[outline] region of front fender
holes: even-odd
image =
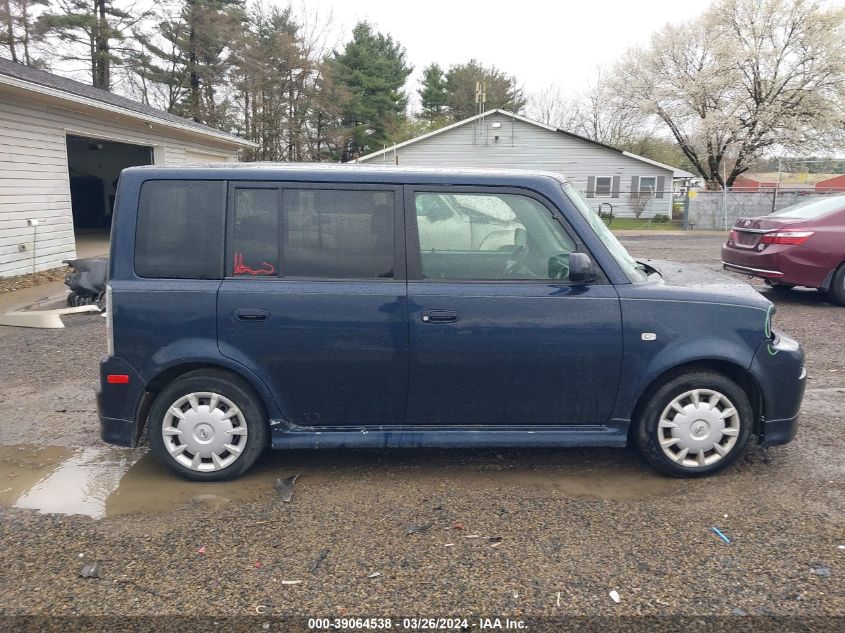
[[[684,300],[676,301],[627,299],[623,298],[623,358],[621,379],[613,418],[630,420],[638,400],[650,385],[662,375],[676,367],[696,362],[713,361],[728,363],[746,371],[750,369],[756,352],[765,335],[767,311],[756,307]]]

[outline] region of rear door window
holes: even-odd
[[[394,229],[395,215],[395,193],[391,190],[353,190],[308,188],[304,189],[284,189],[282,205],[282,276],[322,279],[394,279],[395,243]]]
[[[181,180],[146,181],[141,188],[138,212],[134,261],[136,275],[147,278],[202,279],[221,279],[223,275],[225,220],[225,183],[221,181]]]
[[[233,200],[234,204],[233,233],[233,276],[241,277],[276,276],[279,271],[278,231],[279,221],[279,190],[275,188],[238,188],[234,189]]]

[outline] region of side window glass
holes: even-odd
[[[414,195],[423,277],[429,279],[459,279],[480,280],[535,279],[566,280],[568,276],[568,255],[576,249],[573,241],[542,204],[526,196],[507,194],[457,194],[420,192]]]
[[[142,185],[139,202],[134,259],[135,274],[145,278],[222,279],[225,224],[225,183],[221,181],[183,180],[155,180],[146,182]]]
[[[278,253],[278,199],[279,193],[278,189],[237,188],[234,193],[233,276],[270,276],[277,275],[279,270]]]
[[[388,279],[394,276],[394,192],[388,191],[297,189],[286,189],[283,194],[283,228],[282,251],[284,276],[335,279]]]

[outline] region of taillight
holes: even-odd
[[[111,286],[107,284],[106,289],[106,317],[107,339],[107,352],[109,357],[113,357],[114,355],[113,321],[113,311],[112,290]]]
[[[728,240],[729,244],[731,242],[737,242],[739,239],[736,230],[732,229],[730,232]]]
[[[800,245],[807,241],[813,235],[813,231],[779,231],[772,233],[764,234],[761,240],[762,244]]]

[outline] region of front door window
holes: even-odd
[[[508,194],[417,192],[414,198],[423,278],[458,280],[568,280],[568,255],[576,249],[575,244],[545,206],[527,196]]]

